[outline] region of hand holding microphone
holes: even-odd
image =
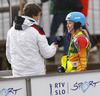
[[[63,37],[62,36],[58,36],[55,42],[52,43],[52,46],[53,44],[56,48],[57,49],[59,48],[57,47],[61,47],[63,44],[62,40],[63,42]]]

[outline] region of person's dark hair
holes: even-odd
[[[41,7],[37,4],[33,2],[30,2],[26,4],[25,5],[23,9],[23,15],[31,17],[34,16],[38,16],[39,12],[41,12]]]

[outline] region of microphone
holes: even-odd
[[[55,42],[54,43],[58,45],[60,47],[61,47],[63,43],[62,40],[63,42],[63,37],[62,36],[58,36]]]

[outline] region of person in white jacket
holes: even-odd
[[[29,76],[42,75],[46,74],[45,62],[45,58],[50,58],[55,55],[58,47],[59,46],[54,43],[53,43],[50,45],[49,45],[44,32],[42,28],[37,23],[40,18],[41,8],[39,5],[33,2],[26,4],[23,9],[23,16],[18,16],[15,18],[13,26],[10,28],[7,34],[6,49],[6,55],[9,63],[11,64],[13,76],[16,77]]]

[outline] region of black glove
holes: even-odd
[[[59,47],[63,46],[63,38],[64,37],[60,36],[58,37],[57,37],[56,41],[54,43],[58,45]]]
[[[59,66],[58,69],[58,73],[64,73],[65,71],[65,69],[61,66]]]

